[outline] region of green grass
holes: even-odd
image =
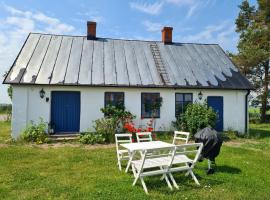
[[[196,168],[195,172],[201,184],[198,188],[190,178],[180,174],[174,175],[180,187],[180,190],[170,191],[165,182],[160,181],[158,177],[147,178],[146,183],[148,187],[150,195],[146,196],[140,183],[133,187],[132,186],[133,177],[131,173],[127,174],[119,171],[116,165],[115,148],[109,148],[87,149],[86,146],[80,145],[76,147],[44,148],[37,146],[22,144],[0,144],[0,199],[115,199],[222,199],[269,199],[270,195],[269,184],[270,186],[270,125],[265,124],[261,125],[252,125],[251,134],[252,139],[240,139],[224,144],[220,155],[216,161],[217,163],[216,174],[208,176],[205,173],[207,162],[200,163]],[[9,123],[0,122],[0,143],[4,143],[5,140],[9,138],[9,133],[10,127]],[[269,148],[264,148],[265,144]]]

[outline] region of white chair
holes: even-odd
[[[171,168],[169,169],[169,173],[168,173],[172,181],[174,186],[178,189],[178,187],[171,173],[180,172],[186,172],[186,176],[189,175],[191,175],[197,185],[200,185],[196,177],[192,171],[198,160],[199,156],[201,153],[203,146],[203,144],[201,143],[196,143],[192,144],[189,144],[177,145],[175,149],[175,154],[173,162]],[[183,153],[178,153],[181,152]]]
[[[137,132],[136,135],[137,140],[138,144],[140,142],[148,142],[152,141],[152,133],[150,132]]]
[[[120,171],[122,170],[121,164],[121,160],[129,160],[129,156],[128,151],[129,150],[121,149],[120,143],[132,143],[132,134],[128,134],[125,133],[121,134],[115,134],[116,151],[117,153],[118,166]]]
[[[175,131],[174,132],[173,144],[177,145],[176,144],[178,140],[179,141],[186,143],[184,144],[187,144],[190,136],[190,133],[189,132]]]
[[[133,174],[135,179],[133,183],[133,187],[135,185],[139,178],[146,193],[148,195],[148,191],[146,185],[144,181],[144,177],[149,176],[151,176],[162,175],[165,179],[169,188],[172,190],[173,189],[171,184],[167,175],[169,169],[172,164],[173,158],[174,160],[175,147],[169,147],[171,148],[166,147],[168,148],[158,148],[145,150],[142,152],[142,156],[140,160],[135,160],[131,161],[131,163]]]

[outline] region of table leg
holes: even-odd
[[[129,152],[129,159],[125,172],[127,173],[130,167],[131,163],[131,162],[135,153],[135,151],[131,152]]]

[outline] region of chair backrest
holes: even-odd
[[[203,147],[203,143],[193,143],[191,144],[186,144],[180,145],[176,145],[175,151],[177,155],[181,154],[186,156],[190,159],[194,161],[192,161],[192,166],[190,167],[194,167],[194,166],[197,162],[200,155]]]
[[[150,132],[138,132],[136,133],[137,141],[138,142],[148,142],[152,141],[152,133]]]
[[[181,141],[185,143],[186,144],[187,144],[190,136],[190,133],[189,132],[175,131],[174,132],[173,144],[177,144],[175,143],[180,140]]]
[[[118,152],[120,146],[118,145],[121,143],[132,143],[132,134],[126,133],[122,133],[118,134],[115,134],[115,138],[116,148]]]
[[[167,169],[169,169],[172,165],[172,163],[174,159],[175,153],[175,148],[177,147],[164,147],[162,148],[157,148],[145,150],[142,153],[141,159],[142,161],[141,166],[139,170],[139,173],[142,173],[144,168],[145,163],[148,163],[145,161],[157,158],[162,158],[158,160],[160,161],[158,162],[152,162],[155,164],[152,168],[156,168],[151,170],[150,171],[157,171],[157,173],[164,173],[159,170],[161,169],[155,169],[161,166]],[[147,166],[148,167],[147,174],[149,171],[150,170],[148,169],[152,167]]]

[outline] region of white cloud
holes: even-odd
[[[180,7],[186,7],[187,9],[186,17],[187,19],[192,17],[197,11],[206,7],[207,6],[212,6],[215,2],[217,0],[166,0],[166,2]]]
[[[157,23],[151,22],[147,20],[143,21],[142,23],[146,28],[147,31],[152,32],[156,32],[161,30],[162,26],[160,23]]]
[[[154,15],[158,15],[160,13],[163,6],[163,2],[161,1],[157,2],[150,4],[152,3],[142,2],[130,2],[129,4],[131,8],[147,14]]]
[[[99,12],[95,11],[88,11],[84,12],[77,12],[76,14],[80,16],[81,17],[86,18],[86,20],[82,19],[75,18],[74,20],[77,21],[82,21],[84,22],[88,20],[98,22],[96,23],[100,23],[104,22],[105,18],[104,20],[104,17],[99,14]]]
[[[74,33],[75,29],[72,25],[64,23],[60,20],[56,18],[47,15],[41,12],[23,11],[2,3],[0,5],[0,9],[1,13],[5,13],[6,17],[0,18],[0,77],[7,71],[16,57],[25,40],[27,36],[30,32],[41,32],[59,34],[67,34]],[[0,103],[9,102],[9,97],[7,96],[6,87],[0,84]],[[0,80],[2,83],[2,77]]]
[[[207,43],[215,43],[219,44],[226,50],[234,51],[236,46],[237,38],[235,34],[235,26],[233,22],[228,21],[224,21],[217,25],[210,25],[205,28],[205,29],[198,33],[191,35],[190,35],[178,37],[176,38],[184,42],[188,42]]]

